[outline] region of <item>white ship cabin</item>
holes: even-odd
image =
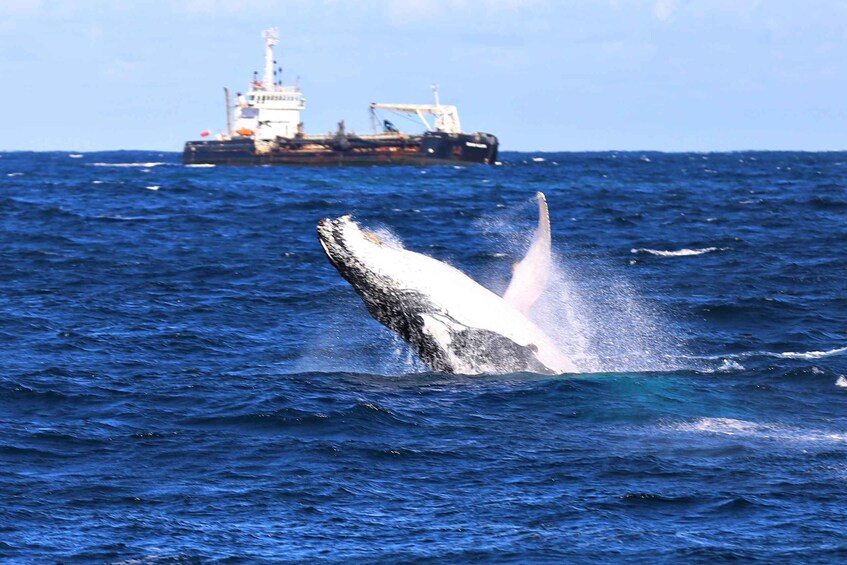
[[[305,100],[298,86],[285,86],[275,79],[273,48],[278,42],[278,35],[276,29],[269,29],[262,32],[266,42],[264,76],[261,82],[255,80],[251,83],[249,91],[243,94],[239,93],[236,101],[233,124],[229,136],[251,137],[257,140],[270,141],[278,137],[293,138],[297,133],[301,123],[300,112],[305,109]]]

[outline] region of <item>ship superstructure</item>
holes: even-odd
[[[272,49],[280,42],[276,29],[267,29],[262,34],[265,41],[265,59],[262,79],[258,80],[255,74],[248,90],[237,94],[234,106],[230,104],[229,91],[225,88],[227,105],[227,131],[213,140],[187,141],[183,154],[184,164],[217,164],[340,165],[397,164],[495,163],[498,149],[497,137],[486,133],[462,133],[457,106],[441,104],[435,87],[435,104],[395,104],[371,103],[370,108],[376,130],[380,124],[383,131],[360,135],[347,132],[343,120],[334,134],[310,135],[305,134],[300,112],[305,110],[305,99],[298,85],[282,85],[281,70],[276,65]],[[401,133],[389,120],[376,120],[376,110],[418,115],[426,130],[423,134]],[[434,125],[425,116],[433,116]]]
[[[272,28],[264,31],[263,36],[265,40],[265,59],[263,76],[261,81],[254,80],[246,94],[239,93],[236,100],[232,130],[227,132],[228,136],[238,135],[252,138],[259,141],[272,141],[279,137],[288,138],[295,136],[301,123],[300,112],[305,109],[305,99],[300,91],[299,85],[287,86],[276,79],[277,73],[273,56],[273,47],[279,43],[277,29]]]

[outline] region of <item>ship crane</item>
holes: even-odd
[[[435,94],[435,104],[399,104],[371,103],[369,106],[372,112],[376,109],[381,109],[403,113],[416,114],[424,124],[428,131],[436,131],[451,134],[459,134],[462,132],[457,108],[455,105],[440,105],[437,86],[433,86],[433,90]],[[426,120],[425,115],[431,115],[435,117],[435,128]]]

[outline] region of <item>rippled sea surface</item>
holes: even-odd
[[[501,166],[354,169],[182,167],[175,152],[70,153],[0,153],[0,348],[0,558],[23,562],[387,562],[709,562],[735,560],[834,562],[847,556],[847,153],[642,154],[634,153],[503,154]],[[360,299],[323,256],[314,231],[319,218],[347,214],[412,248],[453,264],[500,292],[535,225],[534,192],[541,190],[549,199],[556,261],[553,285],[533,314],[585,372],[553,377],[526,374],[458,376],[429,373],[402,342],[368,315]]]

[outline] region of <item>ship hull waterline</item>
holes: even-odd
[[[183,164],[190,165],[204,164],[254,166],[269,165],[292,166],[354,166],[399,165],[423,166],[438,165],[495,164],[497,157],[498,147],[497,138],[489,134],[461,134],[457,135],[425,134],[421,136],[409,136],[395,142],[376,143],[363,136],[340,139],[329,137],[317,141],[280,140],[259,149],[251,138],[237,138],[229,140],[192,141],[186,142],[182,157]]]

